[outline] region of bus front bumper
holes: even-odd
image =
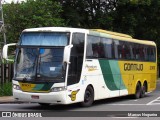
[[[54,92],[46,93],[37,93],[23,92],[19,90],[13,90],[13,96],[16,100],[21,101],[30,102],[43,103],[47,103],[62,104],[67,104],[66,101],[66,96],[65,92],[67,91]]]

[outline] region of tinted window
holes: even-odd
[[[110,38],[106,38],[94,36],[88,36],[87,41],[87,49],[86,54],[87,58],[96,58],[111,59],[128,60],[146,61],[156,61],[156,48],[152,46],[135,43],[130,42],[126,41],[114,40]]]
[[[105,56],[104,55],[103,50],[104,52],[103,47],[103,45],[100,41],[100,37],[92,36],[88,36],[87,39],[87,51],[86,55],[87,53],[87,58],[97,58]]]
[[[149,46],[147,50],[148,60],[149,61],[156,61],[156,52],[154,51],[156,51],[154,47],[150,46]]]
[[[72,40],[73,48],[71,50],[71,55],[70,60],[71,64],[69,66],[68,81],[67,85],[68,84],[69,85],[74,84],[79,82],[81,74],[82,66],[83,62],[84,50],[84,41],[85,35],[81,33],[74,33],[72,37],[73,38]]]
[[[102,50],[103,50],[102,54],[103,53],[102,57],[110,59],[113,58],[113,54],[114,50],[113,51],[114,48],[112,39],[106,38],[101,38],[101,43],[103,47]]]

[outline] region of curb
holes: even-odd
[[[14,96],[2,96],[4,97],[0,97],[0,104],[13,103],[23,103],[25,102],[15,100],[13,97]]]
[[[19,101],[13,100],[15,101],[0,101],[0,104],[10,104],[8,103],[14,104],[18,104],[27,103],[25,102]]]

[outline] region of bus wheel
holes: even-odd
[[[40,103],[38,104],[44,107],[51,105],[48,103]]]
[[[139,99],[141,95],[141,87],[140,83],[137,83],[135,95],[134,94],[135,99]]]
[[[94,100],[94,91],[92,87],[90,86],[89,85],[86,89],[84,97],[84,101],[80,104],[84,107],[88,107],[91,106]]]
[[[147,89],[146,86],[147,88],[146,84],[144,84],[141,89],[141,97],[142,99],[145,95],[146,89]]]

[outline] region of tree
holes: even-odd
[[[38,27],[57,26],[65,26],[65,24],[64,19],[61,19],[60,14],[62,12],[62,8],[58,1],[57,2],[53,0],[27,0],[26,2],[18,3],[4,4],[3,6],[4,12],[4,16],[7,32],[7,41],[8,43],[13,42],[17,42],[18,39],[23,29],[30,28]]]
[[[110,14],[112,10],[116,7],[116,0],[61,0],[61,5],[62,3],[63,9],[62,18],[66,19],[68,22],[68,26],[76,27],[93,28],[105,28],[107,27],[103,27],[106,25],[111,28],[112,24],[112,17]]]
[[[140,39],[151,40],[156,42],[158,47],[160,46],[160,38],[159,34],[160,30],[160,15],[159,17],[160,11],[160,1],[158,0],[133,0],[127,1],[129,0],[126,0],[122,1],[118,1],[117,4],[116,10],[113,12],[114,16],[113,27],[114,29],[112,30],[124,33],[129,34],[135,38]]]

